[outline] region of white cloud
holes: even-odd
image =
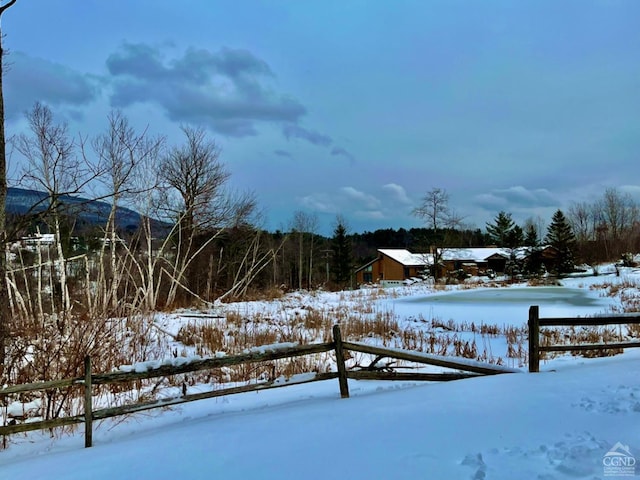
[[[388,183],[390,184],[383,185],[382,189],[390,193],[391,197],[400,203],[404,204],[409,205],[413,203],[411,199],[409,199],[405,189],[400,185],[393,183]]]
[[[301,206],[320,213],[336,213],[340,211],[338,206],[330,195],[322,193],[315,193],[298,199]]]
[[[347,198],[354,200],[358,202],[368,209],[374,209],[378,207],[381,203],[379,199],[374,196],[358,190],[352,187],[342,187],[341,192],[346,195]]]

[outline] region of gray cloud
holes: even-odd
[[[497,189],[490,192],[491,193],[476,195],[475,202],[477,205],[493,211],[497,209],[503,210],[542,207],[550,207],[558,205],[559,201],[546,189],[533,189],[531,190],[521,186],[516,186],[505,189]]]
[[[331,152],[330,152],[332,156],[342,156],[346,158],[351,162],[355,162],[355,158],[352,154],[342,147],[337,146],[332,148]]]
[[[332,143],[332,139],[328,136],[293,124],[288,124],[283,127],[283,135],[289,140],[293,138],[297,138],[305,140],[315,145],[322,146],[328,146]]]
[[[4,79],[6,117],[11,120],[20,116],[38,101],[54,106],[77,107],[87,105],[96,99],[100,93],[100,82],[98,78],[75,71],[65,66],[19,52],[13,52],[5,60],[8,66]]]
[[[278,155],[279,156],[289,158],[293,158],[292,154],[289,152],[284,150],[276,149],[278,150],[274,150],[274,154]]]
[[[109,56],[106,63],[110,74],[114,77],[113,93],[110,101],[114,107],[124,107],[140,102],[150,102],[161,106],[171,120],[192,123],[204,123],[217,132],[238,137],[255,135],[257,122],[297,122],[306,112],[305,107],[293,98],[273,90],[269,82],[274,76],[266,63],[246,50],[224,48],[217,52],[190,48],[179,58],[168,60],[162,48],[143,44],[124,44],[119,51]]]

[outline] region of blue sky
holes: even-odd
[[[7,134],[19,133],[24,127],[23,113],[37,100],[45,103],[76,132],[91,136],[104,130],[109,109],[120,108],[138,128],[165,135],[172,144],[181,143],[180,124],[203,125],[219,143],[235,189],[254,191],[267,216],[266,227],[286,229],[297,210],[318,214],[321,232],[330,234],[337,213],[345,217],[352,232],[422,225],[410,212],[427,190],[436,187],[448,190],[451,206],[469,225],[482,228],[504,209],[519,222],[538,216],[548,223],[554,210],[581,201],[592,201],[608,187],[616,187],[640,200],[640,1],[606,1],[342,0],[302,1],[134,0],[127,2],[84,0],[20,0],[3,15],[2,30],[10,68],[5,77]]]

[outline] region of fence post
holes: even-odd
[[[84,361],[84,367],[85,371],[84,380],[84,400],[85,422],[85,448],[88,448],[92,446],[92,422],[93,418],[92,407],[92,385],[91,362],[91,358],[87,355]]]
[[[529,331],[529,372],[539,372],[539,363],[540,359],[539,344],[539,336],[540,332],[539,323],[539,306],[536,305],[530,306],[529,311],[528,327]]]
[[[340,328],[337,324],[333,326],[333,334],[335,346],[338,375],[341,398],[349,398],[349,393],[346,369]]]

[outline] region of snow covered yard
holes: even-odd
[[[567,359],[550,362],[542,374],[508,374],[446,383],[417,385],[351,381],[352,399],[339,399],[337,380],[231,397],[222,400],[197,402],[160,414],[130,418],[123,422],[105,423],[94,433],[95,447],[83,450],[81,434],[54,440],[33,437],[0,454],[0,478],[60,479],[85,479],[142,478],[146,479],[205,478],[245,479],[250,478],[323,479],[335,476],[358,479],[427,479],[534,479],[605,478],[603,458],[618,443],[627,446],[631,454],[640,454],[640,379],[636,373],[640,355],[632,352],[615,357],[585,360]]]
[[[325,478],[338,475],[349,478],[524,479],[614,478],[610,458],[640,459],[640,379],[637,375],[640,351],[631,349],[620,355],[592,360],[564,355],[542,363],[540,374],[517,373],[442,383],[417,384],[350,380],[351,399],[340,399],[337,380],[196,402],[167,410],[101,422],[94,432],[94,448],[83,450],[82,431],[50,440],[45,432],[16,437],[9,449],[0,452],[0,479],[27,478],[101,479],[124,478]],[[425,310],[425,297],[439,294],[420,284],[367,297],[359,293],[318,293],[285,297],[284,302],[257,302],[223,306],[243,313],[244,319],[259,311],[266,326],[285,328],[309,311],[326,309],[332,314],[365,302],[370,311],[391,311],[399,326],[433,327],[435,320],[443,334],[475,336],[474,332],[449,331],[449,325],[493,322],[498,325],[523,326],[526,322],[528,304],[541,304],[541,316],[576,315],[576,305],[559,303],[539,296],[525,294],[522,304],[479,300],[451,303],[435,301]],[[622,311],[622,295],[632,296],[630,279],[637,278],[637,272],[628,271],[619,277],[614,275],[564,280],[564,288],[582,289],[588,304],[582,315]],[[188,314],[165,316],[158,321],[161,329],[174,334],[188,321]],[[506,343],[503,337],[487,335],[482,340],[497,357],[505,355]],[[604,289],[590,284],[625,284],[614,297],[603,294]]]

